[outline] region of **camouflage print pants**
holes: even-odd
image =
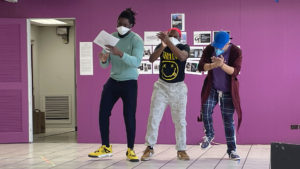
[[[148,119],[147,133],[145,138],[147,146],[154,146],[157,141],[159,125],[162,118],[167,105],[169,105],[171,109],[172,120],[175,125],[176,145],[176,150],[186,150],[186,115],[187,93],[188,89],[185,83],[183,82],[172,83],[168,83],[160,79],[154,83],[154,87],[151,100],[150,113]]]

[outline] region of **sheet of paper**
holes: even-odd
[[[199,61],[192,60],[189,58],[186,63],[185,72],[187,74],[202,75],[202,72],[199,72],[197,68],[198,68],[198,65]]]
[[[194,31],[194,45],[208,45],[212,42],[211,39],[211,31]]]
[[[106,49],[105,45],[108,45],[115,46],[119,40],[119,39],[115,37],[103,30],[97,35],[97,36],[94,41],[94,43],[95,43],[104,49]]]
[[[157,60],[153,62],[153,74],[159,74],[159,70],[160,60]]]
[[[144,49],[144,54],[143,59],[149,59],[150,55],[153,53],[152,48],[152,46],[146,46],[145,44]]]
[[[160,32],[158,31],[145,31],[144,34],[144,45],[155,45],[155,46],[161,43],[161,41],[157,36],[157,34]]]
[[[138,70],[139,74],[152,74],[152,63],[148,61],[141,61],[141,63],[139,67],[138,66]]]
[[[92,42],[80,42],[80,75],[93,75],[93,47]]]

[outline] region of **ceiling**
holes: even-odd
[[[29,22],[33,25],[40,26],[74,26],[74,20],[76,19],[64,19],[48,18],[30,18],[33,19],[42,19],[44,20],[53,19],[67,23],[65,24],[43,24],[31,21]]]

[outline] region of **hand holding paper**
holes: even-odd
[[[95,39],[94,42],[95,43],[101,47],[105,50],[107,51],[107,49],[106,45],[115,46],[119,40],[119,39],[106,32],[107,31],[102,30]]]
[[[123,52],[121,51],[116,47],[109,45],[104,45],[106,46],[106,50],[114,55],[116,55],[122,57],[123,56]]]

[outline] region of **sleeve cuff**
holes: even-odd
[[[128,58],[128,54],[124,52],[123,51],[123,55],[121,59],[124,61],[125,60]]]

